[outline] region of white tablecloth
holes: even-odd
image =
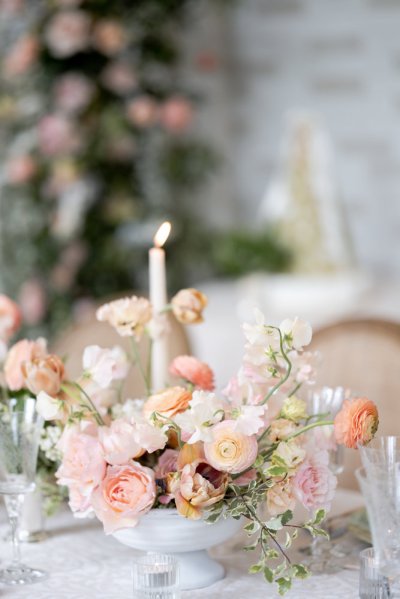
[[[134,551],[118,543],[113,537],[105,536],[99,523],[94,520],[75,520],[67,510],[48,520],[49,539],[37,544],[22,544],[24,563],[46,570],[50,574],[46,581],[23,587],[0,587],[0,596],[5,598],[20,599],[126,599],[132,598],[131,561]],[[182,599],[215,599],[219,598],[240,599],[246,598],[257,599],[277,598],[278,594],[258,575],[248,575],[247,570],[252,556],[240,550],[238,537],[211,551],[225,567],[227,575],[225,579],[208,588],[182,593]],[[318,576],[296,583],[292,591],[285,596],[289,599],[358,599],[358,571],[344,570],[338,574],[330,576]],[[362,504],[359,494],[349,491],[339,491],[333,511],[340,514]],[[8,559],[10,548],[3,540],[0,551],[1,563]],[[3,537],[6,529],[4,524],[0,532]]]

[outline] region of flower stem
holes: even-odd
[[[96,421],[101,426],[106,425],[102,417],[98,411],[96,407],[89,396],[84,390],[79,383],[75,382],[67,382],[67,384],[62,384],[61,388],[65,393],[75,399],[80,399],[80,397],[73,393],[71,387],[75,387],[85,398],[87,402],[88,406]]]
[[[286,441],[287,441],[296,437],[314,428],[321,426],[333,425],[335,421],[332,420],[328,421],[318,421],[307,425],[288,436],[285,440]]]
[[[266,328],[270,329],[277,330],[279,334],[280,344],[280,349],[282,356],[285,361],[287,365],[287,370],[285,375],[270,391],[264,399],[259,405],[264,405],[270,398],[288,379],[291,373],[292,368],[292,364],[285,351],[283,345],[283,338],[282,333],[278,327],[269,326]]]
[[[144,382],[145,383],[146,393],[148,396],[150,393],[150,387],[149,376],[145,371],[141,362],[141,360],[138,345],[134,337],[130,337],[134,360],[135,365],[137,365]],[[150,356],[151,354],[151,346],[150,348]],[[150,368],[147,369],[150,370]]]

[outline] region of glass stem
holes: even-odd
[[[21,561],[19,535],[19,528],[20,520],[24,498],[23,494],[15,494],[6,496],[6,505],[11,528],[11,536],[13,556],[12,561],[12,566],[19,566]]]

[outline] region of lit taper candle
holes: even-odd
[[[155,316],[163,310],[167,303],[167,284],[166,275],[165,252],[163,247],[171,231],[171,224],[165,221],[159,228],[154,238],[154,245],[149,252],[149,272],[150,300],[152,304]],[[156,391],[165,387],[167,381],[169,360],[168,343],[168,339],[166,333],[153,340],[152,349],[152,359],[151,380],[152,390]]]

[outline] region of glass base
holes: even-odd
[[[17,565],[12,565],[0,570],[0,583],[11,585],[19,585],[30,584],[44,580],[47,576],[47,573],[41,570],[31,568],[22,564]]]

